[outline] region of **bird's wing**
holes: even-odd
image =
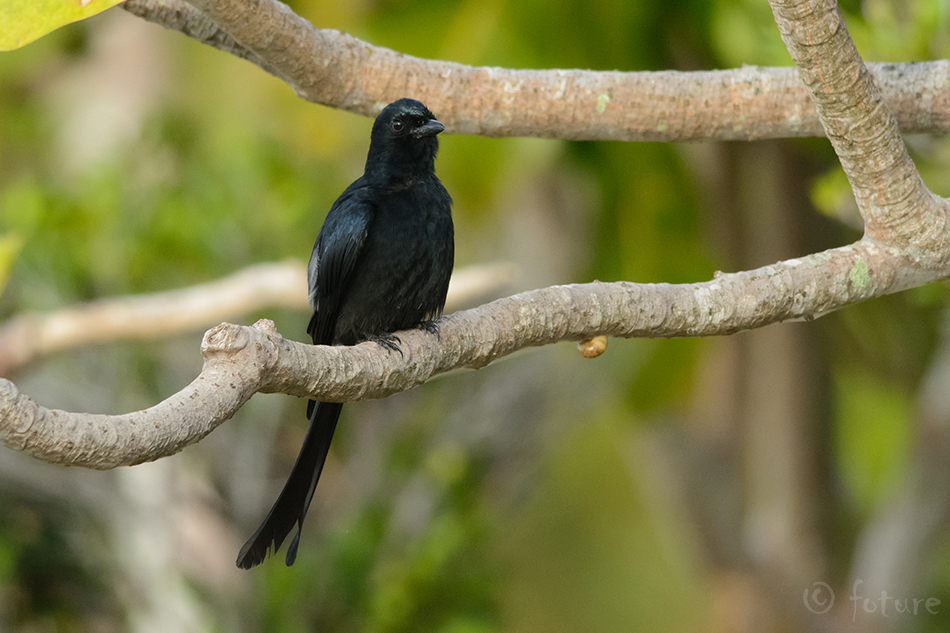
[[[311,305],[314,311],[307,331],[315,344],[332,344],[339,305],[346,291],[349,279],[362,251],[366,236],[376,208],[369,187],[358,186],[358,180],[338,198],[329,212],[314,246],[308,270]]]

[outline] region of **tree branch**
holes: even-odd
[[[145,295],[105,298],[84,304],[72,306],[46,314],[19,314],[0,325],[0,376],[11,376],[26,364],[55,353],[87,345],[100,344],[121,340],[155,340],[181,333],[206,328],[212,324],[258,310],[277,307],[306,309],[306,269],[301,263],[290,261],[279,264],[261,264],[247,268],[226,278],[184,289]]]
[[[472,66],[417,58],[373,45],[333,29],[318,29],[277,0],[193,0],[194,7],[180,0],[128,0],[121,6],[130,12],[248,60],[288,83],[303,100],[373,117],[384,103],[409,94],[426,102],[453,133],[497,137],[521,136],[581,140],[657,141],[736,140],[819,136],[824,133],[810,98],[795,68],[744,67],[731,70],[691,72],[628,72],[576,70],[521,70]],[[940,134],[950,132],[950,61],[911,64],[874,64],[870,69],[905,132]]]
[[[779,31],[813,99],[822,124],[849,180],[864,222],[868,237],[906,249],[906,254],[918,266],[943,266],[950,254],[947,220],[948,202],[928,191],[908,154],[895,117],[884,103],[881,92],[862,60],[848,32],[835,0],[770,0]]]
[[[44,314],[21,314],[0,325],[0,376],[11,377],[22,367],[48,355],[83,346],[125,340],[157,340],[180,333],[198,331],[217,323],[267,309],[282,308],[304,311],[310,309],[306,296],[307,280],[306,266],[298,261],[254,265],[222,279],[188,288],[153,294],[106,298]],[[453,274],[447,299],[447,309],[452,310],[468,305],[498,291],[510,283],[514,275],[512,264],[496,263],[462,268]]]
[[[269,67],[266,61],[242,46],[203,13],[183,0],[127,0],[119,6],[130,13],[146,20],[180,32],[196,40],[201,43],[246,60],[275,75],[278,71]]]
[[[199,376],[183,390],[154,407],[126,415],[81,414],[46,409],[18,393],[12,382],[0,381],[0,443],[53,463],[102,469],[154,460],[177,452],[207,435],[219,424],[230,418],[255,392],[277,392],[329,401],[346,401],[385,397],[418,386],[433,376],[463,367],[478,368],[523,348],[602,335],[617,337],[678,337],[728,334],[788,319],[810,319],[854,302],[898,290],[898,260],[889,250],[867,239],[852,245],[750,271],[723,275],[704,283],[678,285],[617,282],[552,287],[526,292],[446,317],[440,324],[440,338],[420,330],[399,333],[403,355],[392,353],[371,342],[349,347],[312,346],[281,338],[270,321],[259,321],[253,328],[223,324],[206,333],[201,349],[206,363]]]

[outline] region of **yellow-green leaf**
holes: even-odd
[[[116,5],[123,0],[0,0],[0,50],[7,51],[22,47],[64,25],[92,16]]]

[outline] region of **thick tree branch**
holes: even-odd
[[[318,29],[277,0],[194,0],[194,7],[180,0],[128,0],[122,6],[129,11],[248,60],[288,83],[302,99],[372,117],[384,103],[408,94],[427,102],[452,133],[499,137],[524,136],[581,140],[671,141],[698,140],[739,140],[818,136],[824,132],[810,98],[795,68],[744,67],[732,70],[692,72],[630,72],[574,70],[520,70],[472,66],[422,59],[375,46],[333,29]],[[950,131],[950,61],[911,64],[874,64],[870,68],[905,133],[945,133]]]
[[[312,346],[283,339],[268,320],[249,328],[225,324],[208,331],[203,342],[204,370],[189,386],[153,408],[125,415],[110,416],[47,410],[19,394],[12,383],[0,380],[0,442],[46,461],[92,468],[109,468],[158,459],[201,439],[236,412],[255,392],[275,392],[330,401],[345,401],[383,397],[417,386],[437,374],[464,367],[478,368],[522,348],[583,339],[599,334],[616,337],[676,337],[727,334],[789,319],[810,319],[843,306],[899,289],[898,260],[892,252],[867,239],[853,245],[747,272],[720,275],[709,282],[685,285],[616,283],[561,286],[527,292],[447,317],[442,321],[440,338],[420,330],[399,333],[403,355],[392,353],[371,342],[351,347]]]
[[[881,92],[862,60],[848,32],[835,0],[769,0],[781,35],[814,101],[824,129],[838,156],[849,180],[865,224],[868,237],[906,249],[906,255],[919,266],[942,267],[950,256],[950,235],[947,224],[948,202],[928,192],[908,154],[895,117],[884,103]]]

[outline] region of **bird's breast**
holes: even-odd
[[[435,186],[415,186],[383,196],[377,207],[345,296],[341,303],[336,337],[345,342],[362,339],[369,335],[411,328],[441,312],[452,268],[454,241],[450,208],[451,200],[440,183]]]

